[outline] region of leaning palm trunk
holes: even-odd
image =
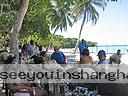
[[[18,51],[19,49],[18,44],[19,46],[19,42],[18,38],[19,34],[23,21],[23,20],[28,8],[29,0],[23,0],[18,13],[16,23],[14,24],[10,33],[11,43],[11,52],[14,53],[14,54],[16,57],[13,63],[18,63],[19,61],[19,52]]]
[[[50,39],[50,40],[46,49],[46,55],[52,43],[52,41],[56,32],[58,28],[56,28],[51,38]]]
[[[80,30],[78,39],[77,40],[76,47],[75,45],[74,55],[76,53],[79,43],[82,31],[85,21],[86,17],[86,8],[84,11],[84,15],[83,19]]]

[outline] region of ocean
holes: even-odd
[[[103,50],[107,53],[116,53],[119,48],[121,51],[121,53],[128,53],[128,45],[101,45],[99,46],[93,47],[89,47],[90,52],[96,53],[100,50]]]

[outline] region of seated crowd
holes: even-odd
[[[44,50],[42,46],[38,46],[37,42],[36,45],[35,49],[34,47],[34,41],[31,40],[30,43],[25,43],[22,48],[22,46],[19,47],[20,63],[27,64],[25,63],[30,63],[31,59],[33,60],[33,64],[45,64],[45,62],[46,58],[45,60],[46,55]],[[9,90],[13,93],[16,93],[22,91],[24,92],[26,89],[31,95],[29,96],[48,96],[48,92],[47,91],[43,89],[38,86],[35,86],[36,84],[34,86],[34,88],[32,83],[28,83],[27,85],[27,83],[23,84],[24,83],[15,84],[15,83],[13,84],[8,84],[7,86]],[[106,54],[104,50],[101,50],[99,51],[97,57],[98,55],[99,61],[95,63],[100,64],[110,64],[115,63],[120,64],[121,62],[121,50],[118,50],[117,53],[116,53],[111,56],[110,57],[109,61],[107,60],[106,59]],[[54,47],[54,51],[51,55],[50,58],[51,60],[55,60],[56,62],[56,63],[60,64],[64,64],[68,63],[66,61],[66,57],[63,52],[59,51],[60,47],[56,46]],[[89,49],[87,48],[85,48],[81,51],[80,60],[79,64],[93,64],[96,62],[94,62],[92,57],[90,55]],[[5,51],[1,51],[0,54],[0,62],[4,63],[5,64],[11,64],[15,57],[12,53]],[[72,88],[71,89],[72,91]]]

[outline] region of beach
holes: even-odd
[[[64,53],[67,58],[67,63],[72,63],[70,64],[78,63],[76,62],[80,60],[80,55],[78,49],[77,51],[74,55],[74,48],[69,48],[67,49],[60,49],[60,51],[64,52]],[[128,65],[128,54],[126,51],[124,54],[124,50],[122,54],[121,52],[122,56],[121,61],[121,64],[125,64]],[[98,51],[96,52],[90,52],[90,56],[92,56],[93,60],[94,61],[98,61],[98,56],[97,55]],[[107,53],[106,54],[106,59],[109,60],[109,57],[115,53],[116,51],[115,52]],[[49,54],[51,54],[53,51],[54,50],[49,50]]]

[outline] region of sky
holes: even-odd
[[[92,25],[91,23],[85,24],[82,32],[81,39],[84,39],[88,41],[97,42],[99,46],[100,45],[117,45],[128,44],[128,0],[120,0],[117,2],[110,2],[107,6],[104,11],[99,11],[100,16],[99,17],[98,21],[97,21],[96,25]],[[78,36],[80,28],[82,22],[81,20],[74,24],[72,28],[68,27],[68,30],[65,32],[63,32],[57,31],[56,35],[61,35],[65,37],[66,38],[78,38]]]

